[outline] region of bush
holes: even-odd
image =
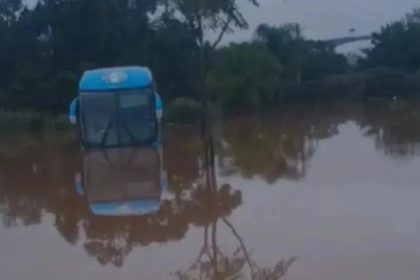
[[[25,130],[29,130],[33,131],[42,129],[45,118],[45,116],[39,113],[25,112],[18,112],[6,111],[2,110],[0,113],[0,129],[2,132],[13,131]]]
[[[200,119],[201,113],[201,104],[196,101],[190,98],[184,97],[180,97],[172,102],[172,103],[168,105],[165,111],[164,118],[166,122],[183,123],[183,124],[196,122]]]
[[[271,104],[275,101],[279,94],[280,76],[282,72],[282,67],[275,57],[263,44],[255,43],[244,43],[240,44],[235,44],[219,49],[215,56],[212,69],[207,78],[207,82],[208,90],[212,97],[212,101],[216,102],[225,109],[233,110],[239,108],[255,109],[264,108],[262,105]]]
[[[365,82],[366,88],[365,97],[387,97],[402,96],[411,94],[409,86],[409,74],[405,72],[399,70],[386,68],[379,68],[366,72],[366,78]]]

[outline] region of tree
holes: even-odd
[[[187,25],[191,34],[194,39],[200,55],[201,90],[206,92],[205,81],[209,68],[210,59],[214,51],[220,43],[226,33],[231,31],[235,28],[243,29],[249,27],[238,6],[238,0],[161,0],[165,8],[164,17],[176,17],[175,12],[182,14],[182,19]],[[212,42],[205,37],[209,32],[213,32],[217,34],[216,39]],[[257,0],[250,0],[254,5],[258,6]]]
[[[325,42],[306,39],[302,34],[302,29],[300,25],[291,23],[280,26],[271,26],[263,24],[258,27],[255,34],[256,41],[265,44],[274,55],[283,67],[283,77],[287,80],[293,80],[298,84],[304,81],[321,79],[328,75],[341,73],[345,73],[348,68],[348,63],[345,57],[336,53],[333,45]]]
[[[76,93],[78,79],[85,70],[98,67],[129,64],[137,64],[148,65],[152,64],[152,56],[150,56],[152,31],[149,25],[148,12],[152,12],[156,7],[156,1],[108,0],[101,1],[83,0],[47,0],[41,1],[32,9],[22,8],[17,1],[10,0],[1,2],[0,16],[0,31],[5,31],[0,33],[0,68],[4,74],[0,79],[2,86],[1,104],[9,109],[17,109],[51,111],[56,113],[64,111]],[[10,19],[4,15],[15,14],[19,8],[19,16]]]
[[[284,26],[275,27],[263,24],[258,27],[256,31],[256,40],[264,43],[277,57],[280,62],[292,70],[292,75],[294,75],[296,83],[300,85],[302,78],[302,58],[305,50],[303,49],[304,39],[302,35],[302,29],[300,25],[292,23],[283,25]]]
[[[395,68],[401,70],[413,72],[419,69],[420,65],[420,9],[416,9],[402,20],[389,24],[381,28],[379,32],[373,34],[372,47],[373,48],[365,50],[366,58],[361,61],[361,67],[364,68],[378,67],[378,66]]]
[[[175,11],[181,14],[183,21],[188,25],[190,32],[196,43],[198,49],[199,55],[198,86],[201,91],[202,117],[202,135],[205,143],[204,148],[213,147],[213,139],[211,133],[207,133],[212,124],[208,113],[209,109],[209,98],[208,91],[206,87],[206,81],[210,67],[210,61],[215,49],[220,43],[226,33],[232,30],[234,27],[243,29],[249,27],[238,6],[238,0],[161,0],[164,7],[163,20],[172,17],[176,17]],[[214,165],[214,150],[211,148],[203,153],[207,154],[205,158],[210,160],[209,165]],[[218,33],[217,39],[211,42],[206,38],[206,31],[212,31]],[[250,0],[254,5],[258,5],[257,0]]]
[[[10,24],[17,19],[17,11],[21,10],[21,9],[23,5],[22,0],[0,0],[0,20],[4,20]]]
[[[231,109],[240,107],[257,108],[264,104],[268,104],[274,101],[278,97],[280,81],[280,76],[282,72],[282,68],[276,59],[264,45],[256,43],[245,43],[241,44],[234,44],[216,51],[213,67],[210,71],[207,83],[212,99],[216,101],[225,108]]]
[[[154,71],[154,75],[159,82],[159,91],[164,94],[165,101],[169,102],[180,97],[187,97],[194,98],[196,93],[199,92],[197,82],[198,78],[197,69],[199,66],[199,54],[196,48],[194,39],[189,31],[188,25],[177,19],[167,18],[163,22],[159,22],[153,27],[153,31],[150,49],[152,60],[150,65]]]

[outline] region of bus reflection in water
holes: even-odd
[[[159,211],[161,207],[166,202],[170,202],[175,198],[168,189],[168,184],[166,172],[162,167],[162,148],[153,146],[135,147],[91,150],[84,154],[84,169],[83,174],[79,173],[75,175],[75,187],[79,195],[86,197],[89,207],[93,214],[100,216],[141,216],[153,214]]]

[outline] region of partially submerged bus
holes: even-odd
[[[133,66],[127,67],[104,68],[86,71],[80,80],[78,96],[72,102],[69,109],[69,116],[70,122],[78,126],[81,144],[86,148],[105,148],[150,145],[160,141],[160,122],[162,115],[163,105],[155,84],[151,71],[147,67]]]

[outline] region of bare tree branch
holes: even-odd
[[[223,222],[230,228],[232,232],[239,242],[241,246],[245,256],[246,260],[251,271],[251,279],[255,280],[255,273],[253,265],[251,261],[251,259],[244,242],[234,227],[226,218],[222,218]]]
[[[218,37],[211,46],[210,49],[210,51],[213,51],[219,44],[223,38],[228,29],[233,17],[232,18],[232,14],[230,13],[219,34]]]

